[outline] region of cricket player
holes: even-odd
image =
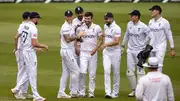
[[[76,32],[77,28],[81,26],[84,22],[83,13],[84,11],[82,7],[79,6],[75,8],[75,13],[77,17],[73,19],[72,24],[73,22],[74,29],[76,34]],[[78,65],[79,67],[80,65],[80,56],[79,58],[80,52],[80,41],[83,41],[81,40],[75,40],[74,43],[75,47],[73,51],[74,56]],[[70,82],[69,89],[71,90],[72,85],[71,84],[71,79],[70,77]]]
[[[155,42],[153,46],[153,50],[152,51],[151,56],[156,56],[159,60],[160,64],[163,64],[165,54],[167,45],[167,40],[169,40],[170,46],[170,56],[174,57],[175,55],[174,44],[171,28],[169,23],[166,19],[162,17],[161,12],[162,14],[162,10],[160,6],[156,5],[153,6],[153,7],[149,9],[149,10],[153,11],[151,13],[152,18],[149,22],[149,27],[155,38]],[[159,67],[158,70],[161,71],[162,71],[162,67]]]
[[[174,98],[174,96],[172,84],[170,79],[169,76],[166,75],[160,72],[158,72],[158,68],[162,66],[163,65],[159,64],[159,59],[156,57],[151,57],[148,59],[148,63],[142,64],[145,65],[143,66],[148,68],[148,73],[146,75],[139,79],[136,90],[136,97],[137,101],[175,101]]]
[[[75,8],[75,13],[77,17],[73,19],[73,25],[75,28],[75,33],[77,29],[77,28],[81,26],[84,22],[83,12],[84,12],[83,8],[79,6]],[[76,47],[75,45],[75,48],[78,48],[74,50],[76,60],[78,64],[79,67],[80,61],[80,56],[79,58],[80,50],[80,41],[79,43],[77,39],[75,42]]]
[[[85,97],[85,81],[87,70],[88,68],[89,76],[89,84],[88,97],[90,98],[94,98],[95,84],[96,80],[96,76],[97,58],[97,52],[98,48],[102,45],[103,41],[103,36],[102,31],[99,25],[93,23],[93,13],[91,12],[86,12],[84,16],[84,20],[85,22],[82,26],[77,29],[77,32],[81,32],[85,33],[85,36],[82,37],[83,42],[80,45],[80,84],[79,89],[80,97]],[[97,42],[98,40],[98,44]]]
[[[136,82],[135,69],[137,73],[137,77],[138,79],[146,74],[143,68],[135,65],[137,64],[139,60],[138,60],[137,56],[140,51],[144,50],[149,40],[150,40],[148,47],[149,45],[151,48],[154,43],[154,40],[153,35],[154,34],[150,33],[150,30],[147,25],[140,21],[140,17],[141,15],[139,11],[138,10],[134,10],[130,13],[129,14],[131,18],[131,21],[128,22],[126,32],[124,36],[123,42],[121,47],[124,48],[126,43],[127,42],[128,42],[127,55],[127,70],[126,74],[128,79],[130,83],[130,88],[131,86],[132,92],[129,94],[127,95],[130,97],[134,97],[135,95]]]
[[[17,94],[19,91],[19,89],[22,85],[24,81],[27,81],[27,78],[30,82],[31,87],[33,94],[33,101],[45,101],[46,99],[40,96],[37,90],[37,58],[35,48],[42,48],[46,49],[46,51],[48,50],[48,46],[43,44],[40,44],[38,41],[38,31],[36,27],[37,23],[38,25],[38,20],[41,18],[39,14],[36,12],[31,12],[30,17],[30,19],[28,23],[26,23],[22,29],[21,42],[22,40],[22,51],[24,62],[25,67],[26,71],[23,77],[20,82],[21,82],[20,85],[17,86],[13,89],[10,90],[15,94]]]
[[[121,29],[116,23],[114,19],[113,14],[111,12],[107,12],[104,17],[105,24],[104,25],[105,42],[104,43],[102,46],[103,52],[103,57],[104,75],[105,93],[106,93],[105,98],[118,98],[120,83],[120,62],[121,56],[120,51],[121,53],[119,43],[120,43]],[[113,89],[111,92],[111,78],[110,80],[111,69],[113,73]],[[111,68],[112,66],[112,70]]]
[[[62,26],[60,32],[61,44],[61,48],[60,52],[62,59],[62,75],[60,81],[60,86],[59,91],[57,97],[58,98],[65,98],[78,97],[77,92],[78,94],[79,74],[80,72],[79,67],[74,56],[73,52],[74,44],[74,40],[79,39],[84,35],[83,33],[77,34],[77,37],[75,34],[74,28],[72,23],[73,15],[72,11],[68,10],[64,13],[65,18],[65,22]],[[66,83],[69,76],[70,74],[71,78],[71,84],[70,84],[72,88],[69,90],[71,90],[70,94],[72,95],[70,96],[65,93]]]
[[[23,22],[20,24],[14,39],[15,47],[14,51],[13,51],[16,57],[16,60],[18,68],[17,78],[16,85],[18,85],[21,79],[26,71],[25,70],[23,58],[22,53],[22,48],[20,36],[21,36],[23,27],[24,27],[24,23],[25,25],[28,21],[29,20],[30,12],[24,12],[22,15]],[[18,99],[19,99],[33,98],[33,96],[27,93],[28,87],[29,82],[27,80],[27,83],[26,81],[20,89],[19,93],[15,94],[15,98]]]

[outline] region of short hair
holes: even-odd
[[[93,18],[93,13],[91,12],[87,12],[83,15],[86,17],[87,17],[91,16],[89,17]]]

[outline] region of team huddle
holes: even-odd
[[[104,16],[104,22],[105,22],[103,31],[98,24],[93,23],[93,12],[84,12],[83,8],[79,6],[75,8],[75,13],[77,17],[73,19],[73,12],[69,10],[65,11],[64,15],[65,17],[65,21],[60,30],[60,40],[61,46],[60,53],[62,60],[62,74],[60,80],[60,87],[56,98],[83,98],[87,97],[91,98],[95,98],[96,77],[97,61],[98,55],[97,51],[102,49],[103,56],[104,78],[105,98],[118,98],[120,86],[120,69],[121,57],[124,51],[125,45],[128,44],[127,49],[127,68],[126,75],[129,81],[131,90],[133,90],[127,95],[130,97],[136,96],[138,101],[162,101],[166,100],[170,101],[174,101],[174,96],[171,82],[169,77],[161,72],[167,44],[167,40],[169,40],[171,50],[170,51],[170,56],[174,57],[175,55],[173,38],[169,22],[164,18],[161,15],[162,10],[160,6],[156,5],[149,9],[152,11],[152,18],[149,22],[148,26],[140,21],[141,14],[139,10],[134,10],[130,13],[131,21],[128,22],[125,35],[122,42],[120,41],[121,33],[121,28],[116,23],[113,15],[111,12],[107,12]],[[20,99],[33,98],[33,101],[46,101],[46,98],[41,97],[38,93],[37,88],[37,61],[36,52],[42,51],[42,48],[48,50],[48,46],[38,42],[38,32],[36,26],[41,16],[36,12],[26,12],[22,14],[23,20],[22,24],[19,26],[18,31],[15,37],[15,48],[14,53],[15,53],[18,66],[17,83],[15,87],[11,91],[16,99]],[[69,95],[65,93],[68,77],[70,77],[69,91],[70,90]],[[88,94],[86,94],[86,74],[89,74]],[[30,83],[33,95],[27,93],[27,91],[29,82]],[[113,74],[112,89],[111,88],[111,78],[110,80],[111,69]],[[144,67],[148,67],[149,72],[145,75]],[[144,62],[148,59],[148,63]],[[135,72],[137,73],[137,78],[135,73]]]

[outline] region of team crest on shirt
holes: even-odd
[[[140,28],[138,28],[138,33],[140,30]]]
[[[161,25],[161,23],[159,23],[159,28]]]
[[[95,30],[93,27],[93,32],[94,34]]]

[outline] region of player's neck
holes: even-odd
[[[89,28],[91,28],[89,27],[93,24],[91,22],[90,24],[86,26]]]
[[[140,20],[135,20],[133,22],[135,26],[139,21]]]
[[[161,17],[161,15],[158,15],[154,17],[155,21],[159,20]]]
[[[157,72],[157,69],[148,68],[148,71],[151,72]]]

